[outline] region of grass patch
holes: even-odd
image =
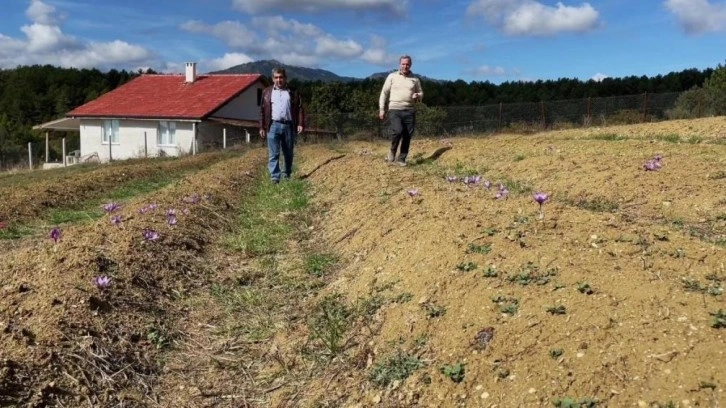
[[[400,350],[383,358],[373,366],[369,375],[369,380],[375,385],[379,387],[385,387],[396,381],[402,381],[409,377],[414,371],[425,366],[424,362],[417,357],[403,352]]]
[[[316,253],[312,253],[307,256],[304,261],[304,269],[307,274],[318,277],[322,277],[330,273],[332,269],[338,261],[338,257],[332,254]]]
[[[626,140],[628,139],[624,136],[617,134],[613,133],[610,133],[606,134],[599,134],[590,136],[584,139],[589,140],[610,141],[621,141]]]
[[[258,256],[277,253],[284,249],[285,241],[293,231],[287,217],[308,207],[309,201],[307,194],[308,186],[303,180],[291,180],[277,184],[263,182],[259,183],[256,190],[250,200],[244,203],[238,219],[238,229],[237,233],[227,238],[226,243],[229,248],[243,252],[249,256]]]
[[[15,224],[11,224],[6,227],[1,229],[0,230],[0,240],[12,240],[19,239],[23,237],[32,235],[36,233],[36,229],[32,228],[28,226]]]
[[[655,138],[656,140],[665,142],[670,143],[681,143],[682,139],[679,135],[675,134],[668,134],[664,135],[657,135]]]
[[[579,197],[575,198],[567,198],[563,199],[563,202],[569,205],[577,207],[585,210],[597,212],[608,212],[612,213],[618,211],[620,208],[620,204],[610,201],[603,197],[595,197],[591,198],[583,197]]]

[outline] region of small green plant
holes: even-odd
[[[463,381],[465,377],[465,364],[461,363],[450,365],[446,365],[439,368],[442,374],[451,379],[454,383],[459,383]]]
[[[304,270],[309,274],[317,277],[321,277],[329,273],[332,266],[334,266],[337,261],[337,257],[335,255],[329,254],[312,253],[305,258],[304,265]]]
[[[563,305],[559,305],[557,306],[551,306],[546,308],[547,312],[553,315],[562,315],[566,314],[566,307]]]
[[[498,276],[498,273],[495,267],[491,265],[489,266],[488,266],[486,270],[483,271],[483,276],[487,278],[493,278]]]
[[[469,253],[488,254],[491,250],[492,245],[490,244],[477,245],[472,243],[471,242],[468,246],[467,251]]]
[[[428,336],[425,334],[420,334],[414,341],[414,346],[417,350],[423,347],[427,344],[428,340]]]
[[[500,312],[507,314],[511,316],[516,314],[518,310],[519,300],[513,297],[508,297],[500,295],[492,297],[492,301],[498,305]]]
[[[588,295],[592,294],[594,293],[594,289],[590,286],[588,282],[581,282],[577,284],[577,290],[581,293]]]
[[[482,233],[486,236],[490,237],[495,235],[495,234],[499,232],[497,229],[493,228],[488,228],[482,231]]]
[[[551,349],[549,352],[550,357],[553,359],[557,359],[563,355],[564,354],[564,350],[560,348],[556,349]]]
[[[471,271],[477,269],[478,265],[473,262],[469,261],[467,262],[463,262],[458,264],[456,267],[457,270],[465,272]]]
[[[418,357],[410,355],[400,350],[383,358],[373,366],[368,377],[373,384],[379,387],[385,387],[396,381],[401,381],[406,379],[416,370],[426,365]]]
[[[434,318],[443,316],[446,312],[446,308],[445,307],[436,305],[432,303],[424,303],[423,307],[427,314],[428,318]]]
[[[708,178],[713,179],[722,179],[726,178],[726,171],[722,170],[713,174]]]
[[[516,162],[523,161],[525,159],[525,155],[523,154],[518,154],[514,157],[514,161]]]
[[[619,141],[628,139],[624,136],[613,133],[610,133],[606,134],[598,134],[590,136],[586,138],[592,140],[609,141]]]
[[[586,398],[580,399],[576,399],[569,397],[565,397],[563,398],[559,398],[553,401],[553,405],[558,408],[593,408],[597,407],[597,401],[594,399]]]
[[[173,337],[165,326],[161,325],[157,326],[156,325],[152,325],[147,327],[147,340],[158,349],[168,349],[172,347],[173,343]]]
[[[722,310],[720,309],[716,312],[712,312],[708,313],[712,316],[711,327],[714,328],[718,329],[721,328],[726,328],[726,310]]]
[[[392,302],[400,304],[410,302],[413,298],[413,294],[412,294],[408,292],[405,292],[398,295],[392,299]]]
[[[312,343],[322,349],[322,354],[331,359],[340,354],[344,349],[346,341],[345,339],[346,333],[351,323],[351,319],[353,315],[353,311],[344,303],[340,294],[333,294],[325,297],[318,303],[312,312],[312,316],[308,324],[310,332],[310,339]]]

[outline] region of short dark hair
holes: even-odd
[[[272,69],[272,75],[274,78],[275,74],[277,74],[281,75],[285,78],[287,78],[286,72],[284,68],[280,67],[276,67]]]
[[[405,59],[409,60],[409,61],[412,65],[412,58],[408,55],[405,54],[403,55],[399,58],[399,62]]]

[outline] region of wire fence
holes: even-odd
[[[659,93],[597,98],[592,98],[526,103],[495,104],[475,106],[428,107],[422,104],[417,110],[416,135],[428,137],[447,137],[465,134],[491,134],[501,132],[528,133],[549,130],[581,127],[639,123],[666,120],[670,111],[674,108],[680,93]],[[338,138],[367,139],[388,138],[388,121],[379,121],[377,111],[372,110],[368,112],[329,114],[308,114],[307,125],[308,131],[318,137],[334,135]]]
[[[623,96],[520,103],[494,104],[475,106],[454,106],[430,107],[422,104],[417,108],[416,135],[424,137],[448,137],[460,135],[486,135],[503,132],[532,133],[540,131],[581,127],[640,123],[667,120],[681,93],[669,93],[647,93]],[[302,136],[304,142],[313,142],[335,138],[341,140],[372,140],[389,138],[389,122],[379,120],[376,108],[372,107],[370,111],[361,112],[324,114],[308,113],[306,123],[306,130]],[[8,142],[8,137],[0,140],[0,170],[11,168],[29,167],[31,157],[36,164],[42,161],[39,143],[34,144],[29,155],[27,145]],[[228,146],[245,143],[243,139],[228,141]],[[696,109],[695,117],[699,117],[708,109]]]

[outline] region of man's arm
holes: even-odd
[[[387,102],[389,98],[392,85],[392,76],[389,74],[386,79],[382,88],[381,93],[379,99],[379,119],[383,119],[385,112]]]
[[[298,109],[297,120],[297,132],[298,134],[303,132],[305,127],[305,113],[302,101],[302,97],[299,92],[296,92],[296,96]]]
[[[264,124],[266,123],[265,106],[265,97],[266,89],[263,89],[261,97],[260,105],[259,126],[259,134],[262,139],[266,136],[266,130]]]

